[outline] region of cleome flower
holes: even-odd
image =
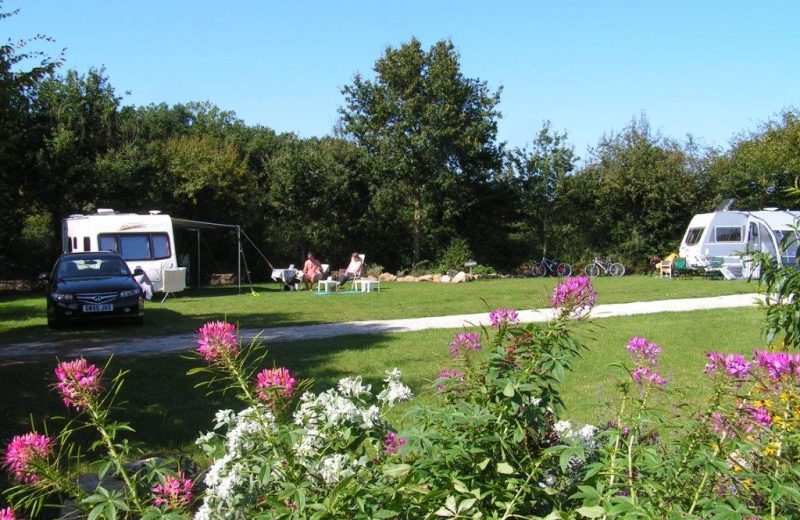
[[[470,332],[461,332],[463,333],[458,333],[449,345],[451,357],[456,358],[463,354],[481,350],[482,346],[479,340],[478,334]]]
[[[4,509],[0,509],[0,520],[17,520],[14,512],[11,507],[8,507]]]
[[[392,454],[399,453],[400,449],[407,443],[407,439],[403,438],[397,436],[395,432],[388,432],[384,440],[384,447],[387,454]]]
[[[516,309],[499,308],[489,313],[489,319],[490,317],[491,326],[495,329],[499,329],[507,327],[510,325],[519,325],[519,319]]]
[[[103,372],[96,366],[89,363],[83,358],[72,361],[59,363],[55,370],[56,388],[61,395],[65,406],[74,408],[79,411],[86,410],[92,399],[102,391],[101,379]]]
[[[588,314],[595,305],[597,294],[588,276],[583,275],[576,277],[568,277],[555,288],[551,301],[551,306],[555,309],[561,309],[562,315],[568,315],[572,314],[580,316]]]
[[[447,380],[435,386],[438,393],[445,392],[448,388],[448,386],[453,386],[457,383],[462,383],[465,381],[465,377],[463,373],[457,370],[446,369],[439,372],[436,377],[437,380]]]
[[[724,371],[730,378],[737,379],[746,379],[751,370],[752,364],[745,359],[743,355],[739,354],[730,354],[726,355],[715,352],[709,352],[706,356],[708,360],[704,369],[705,373],[710,374]]]
[[[22,435],[13,437],[7,447],[4,460],[4,464],[9,471],[19,482],[26,483],[36,482],[39,478],[36,474],[35,464],[45,461],[52,451],[53,441],[51,438],[41,434],[32,432]]]
[[[410,400],[413,396],[412,390],[400,381],[401,373],[396,367],[392,370],[387,370],[384,381],[386,384],[383,390],[377,395],[377,400],[391,407],[398,402]]]
[[[224,353],[236,357],[239,353],[238,339],[235,325],[222,321],[213,321],[205,324],[198,331],[200,336],[197,341],[198,345],[198,352],[205,361],[211,363],[217,360]]]
[[[276,406],[281,398],[290,399],[293,395],[295,389],[297,385],[297,381],[286,368],[276,368],[272,369],[265,369],[261,372],[257,374],[256,391],[259,399],[267,403],[272,407]]]
[[[170,509],[177,509],[189,507],[193,499],[192,489],[193,485],[192,479],[187,479],[182,471],[179,471],[175,477],[169,475],[165,476],[163,483],[156,486],[151,490],[154,496],[153,502],[157,506],[164,506]]]
[[[637,367],[630,373],[631,377],[638,386],[641,387],[648,383],[661,386],[666,385],[667,380],[658,373],[657,362],[657,358],[661,351],[661,347],[655,343],[649,342],[645,337],[635,337],[630,339],[626,348],[631,354],[632,359]]]

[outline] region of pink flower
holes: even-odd
[[[491,312],[489,316],[491,322],[491,326],[496,329],[504,328],[510,325],[518,325],[519,321],[517,311],[513,309],[500,308]]]
[[[387,454],[399,453],[400,449],[407,443],[407,439],[398,437],[395,432],[389,432],[386,436],[384,440],[384,446]]]
[[[257,392],[260,399],[272,405],[277,404],[278,397],[291,398],[297,385],[297,381],[286,368],[276,368],[272,369],[265,369],[257,375]]]
[[[583,276],[574,277],[566,277],[555,289],[551,301],[551,306],[555,309],[561,308],[563,314],[587,314],[592,309],[596,302],[597,293],[594,289],[588,276]]]
[[[657,372],[646,366],[638,366],[631,374],[632,379],[640,386],[647,382],[658,385],[666,385],[667,381]]]
[[[467,332],[457,334],[450,344],[450,351],[451,357],[455,358],[464,353],[481,350],[482,346],[476,333]]]
[[[733,354],[725,355],[715,352],[711,352],[706,355],[708,361],[705,366],[704,371],[708,374],[712,374],[718,371],[725,371],[730,378],[737,379],[746,379],[753,365],[745,360],[744,356],[740,354]]]
[[[206,324],[198,330],[200,336],[198,340],[198,352],[204,360],[210,363],[216,361],[224,352],[235,357],[239,354],[238,341],[236,333],[236,326],[230,323],[219,321],[205,323]]]
[[[655,343],[649,342],[645,337],[634,337],[629,340],[629,344],[625,347],[631,354],[634,361],[639,365],[648,365],[653,366],[656,364],[658,355],[662,350],[660,346]]]
[[[774,381],[778,381],[784,377],[792,374],[792,372],[797,372],[800,367],[800,355],[793,355],[782,352],[755,351],[755,364],[768,372],[770,378]]]
[[[451,384],[456,380],[461,383],[464,383],[465,377],[463,373],[457,370],[446,369],[441,371],[437,375],[437,379],[445,379],[450,380],[445,383],[439,384],[436,388],[439,393],[443,392],[448,388],[448,383]]]
[[[772,423],[772,418],[769,412],[766,408],[757,407],[755,408],[751,408],[748,410],[753,420],[758,423],[764,426],[770,426]]]
[[[102,391],[101,379],[103,371],[93,364],[88,364],[84,357],[70,362],[62,362],[55,368],[55,375],[57,382],[56,387],[60,393],[65,406],[71,406],[79,411],[86,410],[92,399]]]
[[[176,478],[169,475],[165,476],[163,484],[160,484],[151,489],[154,496],[154,504],[157,506],[165,506],[170,509],[175,509],[188,507],[191,503],[193,499],[192,489],[193,485],[192,480],[185,478],[184,472],[178,471]]]
[[[0,509],[0,520],[16,520],[16,518],[13,510],[9,507],[8,507],[4,509]]]
[[[39,478],[36,474],[35,463],[45,461],[52,449],[53,440],[45,435],[31,432],[24,435],[14,437],[8,445],[5,453],[4,464],[9,471],[13,473],[15,478],[22,483],[29,483],[37,481]]]

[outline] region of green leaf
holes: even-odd
[[[488,465],[491,462],[489,458],[486,458],[478,464],[478,468],[482,470],[486,470],[485,469]]]
[[[514,470],[512,466],[506,462],[501,462],[497,464],[497,473],[502,474],[513,474]]]
[[[585,506],[578,509],[576,511],[584,517],[592,519],[602,517],[605,513],[603,506]]]
[[[399,513],[391,510],[382,509],[372,514],[372,518],[381,519],[389,518],[393,518],[399,516]]]
[[[387,476],[397,478],[402,477],[408,474],[412,467],[408,464],[391,464],[393,465],[388,465],[383,468],[383,474]]]
[[[503,390],[503,395],[510,398],[514,396],[515,395],[515,391],[514,386],[512,382],[508,382]]]

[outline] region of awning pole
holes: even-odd
[[[197,270],[196,275],[198,284],[197,285],[198,290],[202,289],[201,288],[200,262],[201,242],[200,230],[198,227],[197,232],[197,257],[196,262]]]
[[[237,269],[238,289],[240,295],[241,293],[241,264],[242,256],[243,252],[241,246],[241,229],[239,225],[236,226],[237,234],[237,248],[238,252],[237,257]]]

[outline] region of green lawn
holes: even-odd
[[[523,309],[546,307],[557,279],[511,279],[485,280],[455,285],[427,283],[382,283],[382,292],[366,294],[334,294],[322,297],[309,292],[282,292],[276,284],[255,286],[256,297],[247,290],[238,295],[235,288],[221,287],[186,291],[162,304],[156,301],[147,303],[145,325],[141,327],[98,324],[53,331],[47,330],[44,313],[44,296],[23,296],[5,295],[0,298],[0,345],[21,341],[169,335],[195,330],[206,321],[225,317],[247,328],[262,328],[279,326],[375,319],[405,318],[482,312],[500,307]],[[599,303],[613,303],[708,296],[753,292],[757,289],[756,284],[736,281],[730,282],[699,279],[664,279],[641,276],[629,276],[621,278],[598,278],[593,281],[599,294]]]
[[[615,378],[609,371],[608,364],[628,359],[624,348],[631,336],[643,335],[663,346],[662,370],[670,379],[670,387],[692,387],[683,397],[694,403],[701,402],[707,390],[702,372],[705,351],[713,350],[748,353],[762,343],[760,333],[763,309],[745,308],[603,319],[579,330],[589,349],[566,380],[563,392],[568,409],[566,417],[579,422],[603,422],[610,416],[604,402],[613,400]],[[286,366],[302,378],[314,378],[317,390],[329,387],[342,377],[360,374],[377,388],[386,368],[398,367],[404,372],[404,379],[421,399],[425,399],[429,382],[440,368],[447,366],[449,359],[447,346],[454,331],[433,330],[424,332],[345,337],[323,340],[283,343],[272,346],[269,365]],[[126,419],[138,430],[136,437],[155,451],[188,449],[200,430],[209,430],[214,412],[221,407],[236,406],[230,400],[207,396],[193,387],[197,379],[185,376],[185,371],[199,362],[174,355],[134,358],[114,358],[112,368],[130,370],[121,398],[128,403]],[[4,388],[0,395],[0,446],[13,435],[27,431],[30,414],[38,425],[46,417],[64,414],[63,408],[49,387],[55,362],[8,363],[0,360],[0,380]],[[380,301],[381,296],[364,295],[356,297],[330,297],[325,301]],[[299,294],[291,297],[312,300],[314,296]],[[392,284],[391,290],[401,291],[406,289]]]

